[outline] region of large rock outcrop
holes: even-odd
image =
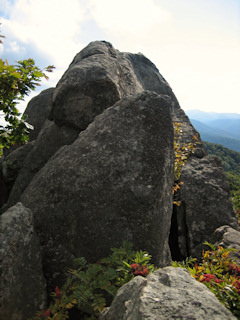
[[[34,313],[40,309],[45,307],[46,303],[46,281],[43,275],[40,242],[35,232],[32,212],[19,203],[0,216],[1,242],[0,259],[1,263],[0,270],[0,318],[3,320],[24,320],[34,315]]]
[[[208,157],[200,138],[196,149],[183,170],[182,177],[184,184],[180,192],[181,206],[172,211],[173,153],[173,133],[172,122],[181,122],[183,131],[182,142],[191,142],[193,136],[197,133],[179,104],[169,85],[158,71],[154,64],[141,54],[122,53],[112,47],[110,43],[103,41],[97,41],[91,43],[79,53],[75,57],[56,87],[44,91],[30,102],[26,111],[29,122],[36,127],[30,138],[31,142],[15,150],[11,149],[1,160],[0,184],[2,212],[20,201],[33,212],[35,225],[43,251],[43,270],[50,290],[63,282],[64,271],[71,266],[73,257],[85,256],[90,262],[108,254],[110,248],[121,245],[123,240],[131,240],[135,248],[149,251],[157,265],[166,266],[171,262],[168,240],[171,225],[170,243],[172,258],[184,258],[189,255],[199,256],[201,252],[201,243],[205,240],[209,241],[215,229],[225,224],[237,230],[237,221],[231,203],[225,175],[220,164],[216,160]]]
[[[230,320],[236,319],[217,299],[215,296],[205,285],[198,282],[190,275],[186,269],[169,267],[158,270],[145,278],[138,276],[124,286],[120,288],[110,307],[105,310],[100,317],[100,320],[143,320],[147,319],[156,320],[163,320],[176,319],[183,320],[187,319],[196,320]]]
[[[102,41],[97,41],[91,43],[79,53],[75,57],[55,89],[51,88],[44,91],[30,101],[25,112],[28,116],[28,120],[35,128],[34,132],[30,134],[30,140],[36,139],[41,141],[39,142],[23,164],[23,168],[17,177],[16,185],[11,189],[7,191],[7,196],[4,197],[3,202],[9,195],[9,199],[3,210],[5,210],[16,203],[34,175],[61,146],[72,143],[76,136],[72,136],[72,140],[65,141],[64,136],[71,136],[73,129],[77,133],[87,127],[93,120],[96,116],[122,98],[134,94],[149,90],[165,95],[169,102],[169,107],[171,110],[175,108],[180,109],[176,99],[170,87],[166,81],[158,71],[154,64],[141,54],[122,53],[112,47],[110,43]],[[54,124],[51,125],[52,135],[49,129],[50,124],[45,124],[46,117]],[[10,182],[4,177],[7,186]],[[44,142],[40,139],[44,135]],[[56,133],[59,135],[55,141]],[[42,131],[40,137],[38,137],[40,131]],[[61,135],[63,130],[63,137]]]
[[[152,254],[154,262],[158,265],[165,265],[170,263],[170,254],[168,248],[168,238],[170,226],[172,202],[171,196],[173,179],[173,132],[168,102],[163,97],[151,92],[147,91],[140,94],[123,99],[97,117],[89,127],[81,133],[74,143],[59,150],[34,178],[24,193],[21,198],[23,204],[34,212],[36,227],[43,246],[45,275],[49,281],[53,274],[62,274],[74,256],[85,256],[88,260],[93,261],[110,253],[109,248],[121,245],[124,239],[133,242],[135,248],[147,250]]]

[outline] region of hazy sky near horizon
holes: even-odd
[[[105,40],[111,42],[117,50],[135,53],[141,52],[155,64],[164,78],[168,81],[184,110],[193,109],[199,109],[204,111],[240,113],[240,0],[70,0],[0,0],[0,14],[1,32],[6,38],[2,47],[0,44],[0,59],[6,59],[11,63],[22,59],[33,58],[41,69],[48,65],[54,64],[56,69],[48,82],[44,82],[40,90],[55,85],[69,65],[76,54],[90,42],[97,40]]]

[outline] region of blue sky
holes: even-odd
[[[105,40],[111,42],[113,46],[121,51],[136,53],[141,52],[153,62],[170,85],[184,110],[193,109],[218,112],[240,112],[240,0],[70,0],[1,0],[0,13],[1,31],[6,37],[4,45],[0,47],[0,57],[11,62],[32,57],[41,68],[54,63],[56,69],[48,82],[43,82],[41,89],[51,86],[55,86],[75,55],[90,42],[96,40]]]

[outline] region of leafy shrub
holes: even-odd
[[[240,266],[230,256],[230,252],[235,251],[235,249],[225,249],[220,246],[217,247],[207,242],[203,243],[208,245],[211,250],[204,250],[202,256],[202,260],[199,264],[195,258],[189,258],[185,261],[181,262],[173,262],[173,267],[182,267],[187,269],[194,278],[204,284],[215,294],[219,301],[223,303],[239,320],[240,318]]]
[[[8,148],[12,145],[25,143],[28,139],[29,130],[34,128],[26,122],[26,115],[20,118],[21,114],[17,108],[17,104],[27,95],[38,86],[42,78],[49,79],[45,72],[52,72],[55,66],[49,66],[42,70],[36,66],[33,59],[19,61],[14,65],[9,65],[7,59],[6,61],[0,60],[0,111],[3,112],[0,116],[3,115],[6,123],[5,127],[0,125],[0,147],[4,147]],[[0,34],[0,44],[2,44],[1,38],[6,38]]]
[[[98,319],[99,314],[105,309],[105,307],[110,305],[119,288],[123,285],[131,280],[137,275],[146,276],[157,269],[150,262],[151,257],[146,251],[133,251],[131,243],[124,242],[121,248],[111,248],[112,253],[109,257],[104,258],[93,264],[88,264],[84,258],[75,259],[74,262],[76,268],[69,270],[69,276],[61,291],[57,286],[52,296],[53,302],[47,310],[43,310],[36,315],[33,319],[52,319],[63,320],[68,319],[73,314],[77,314],[79,319]]]

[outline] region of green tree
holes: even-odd
[[[38,86],[42,78],[49,79],[45,72],[52,72],[54,66],[49,66],[42,70],[36,66],[33,59],[30,58],[26,60],[19,61],[14,65],[8,64],[8,60],[4,61],[0,58],[0,108],[1,116],[4,116],[6,124],[5,126],[0,126],[0,154],[3,147],[9,148],[11,145],[22,144],[28,140],[29,129],[33,129],[33,127],[26,122],[27,118],[21,115],[17,108],[17,104],[27,95]],[[2,44],[1,38],[5,38],[0,33],[0,43]]]

